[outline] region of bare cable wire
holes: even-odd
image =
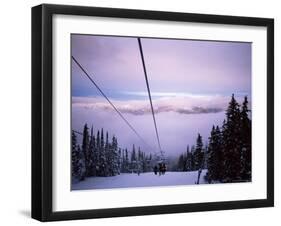
[[[154,123],[155,130],[157,138],[158,144],[159,149],[161,154],[163,155],[162,150],[160,143],[159,135],[158,133],[157,124],[156,122],[154,110],[152,102],[151,94],[148,80],[146,68],[144,58],[142,47],[141,40],[142,39],[138,38],[138,42],[141,56],[142,62],[145,78],[147,89],[149,97],[151,109]]]

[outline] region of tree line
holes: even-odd
[[[251,124],[251,120],[249,117],[248,100],[246,96],[241,106],[232,94],[231,100],[226,111],[226,118],[223,122],[222,127],[213,125],[208,142],[208,144],[204,147],[201,136],[199,133],[196,142],[196,146],[192,146],[191,150],[187,147],[186,153],[180,155],[178,162],[178,170],[183,171],[193,171],[201,169],[208,169],[207,174],[205,179],[210,183],[217,182],[232,182],[251,181]]]
[[[181,154],[180,155],[178,159],[177,166],[177,170],[180,171],[196,171],[202,168],[206,168],[206,158],[205,160],[207,150],[207,146],[206,145],[204,146],[203,144],[202,137],[199,133],[196,140],[196,146],[192,145],[190,150],[189,145],[188,145],[185,153]]]
[[[85,179],[85,177],[100,176],[104,177],[117,175],[121,173],[127,173],[134,172],[138,173],[151,171],[152,167],[151,165],[152,155],[141,151],[140,147],[136,150],[135,146],[133,143],[132,151],[128,151],[127,148],[123,149],[120,147],[118,145],[117,137],[113,135],[110,141],[108,133],[107,131],[104,138],[104,133],[103,129],[98,130],[96,134],[93,133],[93,126],[90,132],[86,123],[84,126],[82,137],[82,143],[80,146],[77,141],[77,137],[76,133],[72,130],[72,179],[80,181]]]

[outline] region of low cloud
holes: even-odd
[[[223,96],[215,95],[213,96],[183,96],[161,97],[153,100],[153,105],[155,114],[160,114],[166,112],[175,112],[181,114],[199,114],[218,113],[226,110],[228,104],[230,100],[230,96]],[[149,99],[137,100],[117,100],[111,99],[112,102],[119,111],[124,114],[141,115],[151,114],[151,110],[150,106]],[[104,98],[100,97],[72,97],[72,107],[80,107],[87,109],[109,111],[115,111],[112,107]],[[240,104],[243,100],[242,97],[238,97],[237,100]]]

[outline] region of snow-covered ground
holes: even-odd
[[[143,173],[138,176],[137,174],[121,174],[117,176],[109,177],[93,177],[87,178],[83,181],[76,183],[72,184],[72,190],[95,189],[117,188],[140,187],[162,186],[183,185],[194,185],[197,180],[198,175],[198,171],[194,171],[192,172],[168,172],[164,175],[156,175],[152,172],[147,173]],[[206,175],[207,170],[203,170],[201,174],[199,184],[205,184],[204,176]]]

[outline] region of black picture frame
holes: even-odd
[[[266,18],[240,17],[234,16],[210,15],[170,12],[135,10],[129,9],[107,8],[55,5],[43,4],[32,8],[32,218],[42,221],[71,220],[76,219],[118,217],[128,216],[158,214],[218,210],[239,209],[246,208],[269,207],[274,206],[274,20]],[[52,92],[52,19],[54,14],[92,16],[118,18],[139,19],[188,22],[217,24],[259,26],[267,28],[267,140],[267,198],[265,199],[201,203],[187,204],[175,204],[155,206],[85,210],[79,210],[56,212],[52,211],[52,204],[53,200],[52,191],[52,102],[53,95]]]

